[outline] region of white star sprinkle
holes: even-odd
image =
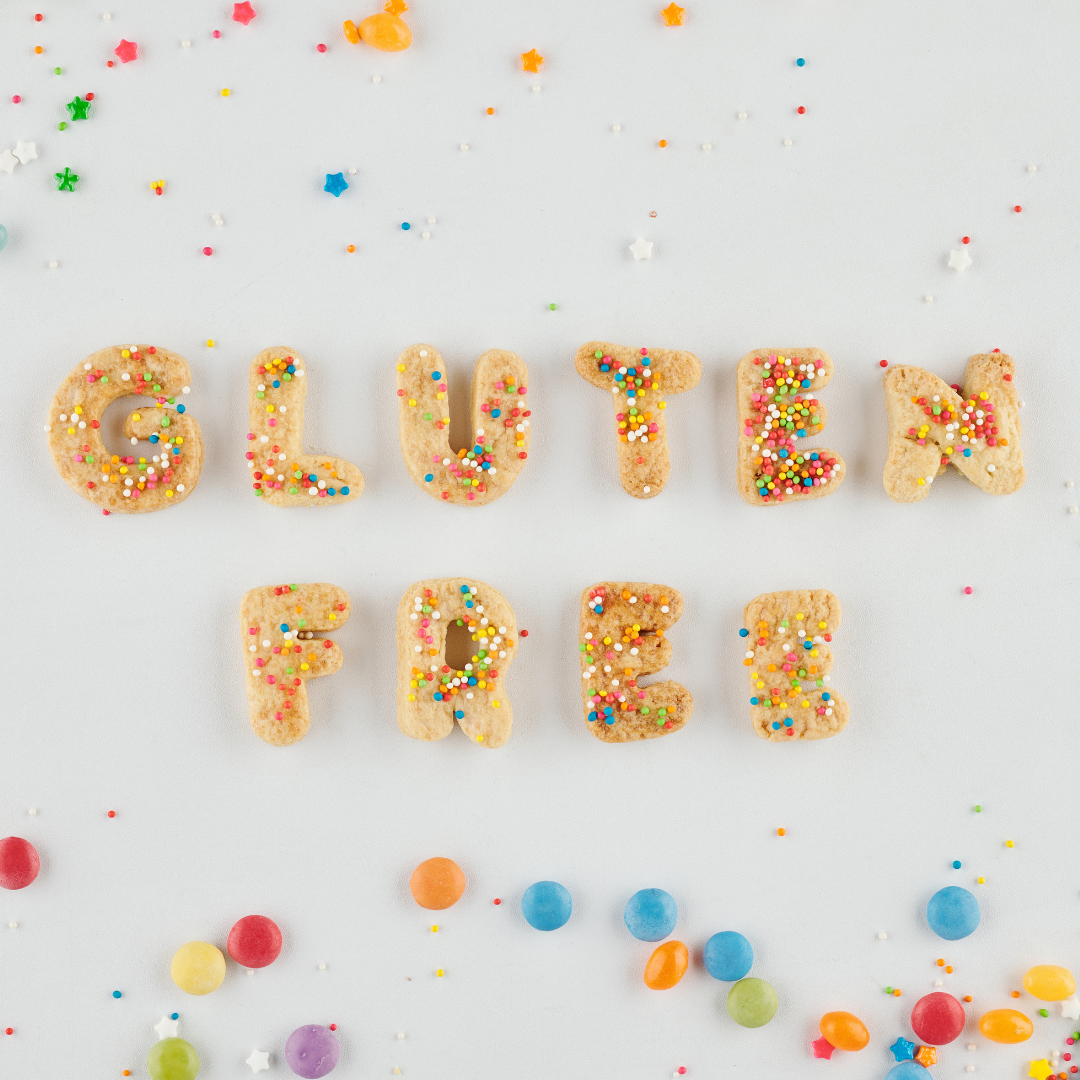
[[[1068,998],[1059,1002],[1061,1014],[1062,1017],[1074,1020],[1080,1019],[1080,999],[1074,994]]]
[[[961,272],[973,263],[965,247],[963,249],[950,251],[950,257],[948,262],[948,266]]]
[[[639,236],[634,243],[628,247],[635,260],[650,259],[652,254],[653,242],[647,241]]]
[[[257,1073],[269,1070],[269,1052],[253,1049],[252,1053],[246,1061],[253,1073]]]
[[[164,1039],[177,1037],[178,1031],[178,1020],[172,1020],[167,1016],[163,1016],[158,1024],[154,1025],[154,1029],[158,1036],[159,1041]]]
[[[18,163],[18,159],[14,156],[10,150],[6,149],[0,154],[0,169],[9,174],[11,174]]]
[[[19,160],[22,164],[26,164],[38,157],[35,143],[19,140],[14,149],[13,153]]]

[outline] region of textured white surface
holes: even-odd
[[[300,1023],[339,1023],[343,1076],[458,1080],[667,1077],[682,1064],[695,1076],[883,1076],[914,1001],[940,978],[978,1014],[1004,1005],[1031,963],[1079,964],[1071,761],[1076,749],[1077,523],[1064,482],[1080,473],[1075,430],[1077,7],[1066,2],[688,4],[685,27],[664,29],[657,0],[415,3],[412,49],[395,57],[344,44],[339,23],[369,9],[260,0],[250,27],[229,22],[229,3],[104,0],[34,15],[28,2],[0,7],[0,145],[33,139],[40,157],[0,178],[0,218],[12,234],[0,257],[5,671],[0,759],[0,833],[31,838],[44,862],[34,886],[1,897],[0,1001],[0,1074],[22,1078],[141,1076],[157,1018],[175,1010],[209,1080],[243,1076],[252,1046],[267,1048],[279,1077],[285,1036]],[[62,376],[99,346],[155,341],[188,357],[208,456],[198,492],[180,507],[144,517],[102,517],[55,476],[40,428]],[[509,676],[516,726],[507,748],[489,753],[456,735],[432,746],[405,739],[394,723],[394,609],[411,580],[469,574],[499,587],[530,634]],[[414,487],[399,459],[393,360],[415,340],[441,349],[460,401],[473,360],[490,346],[517,350],[530,366],[534,450],[514,491],[486,509],[447,508]],[[1017,357],[1029,480],[1020,494],[995,501],[951,474],[917,507],[890,504],[879,481],[886,451],[880,359],[921,364],[955,382],[969,354],[997,347]],[[682,733],[616,748],[593,740],[580,713],[575,633],[580,588],[620,576],[670,583],[686,596],[670,674],[693,689],[697,713]],[[766,345],[820,345],[836,362],[823,444],[846,456],[849,476],[836,495],[804,506],[751,509],[735,494],[734,368],[743,352]],[[761,591],[828,586],[845,604],[833,680],[853,708],[849,730],[822,745],[773,746],[752,736],[738,629],[743,604]],[[235,617],[240,594],[258,583],[332,580],[353,597],[342,672],[312,685],[313,729],[303,744],[274,750],[249,732]],[[311,370],[307,442],[358,462],[367,477],[362,499],[321,513],[272,509],[251,498],[245,459],[247,363],[273,343],[299,349]],[[697,351],[707,368],[698,389],[671,402],[672,480],[661,498],[639,504],[618,488],[609,404],[573,372],[573,351],[591,337]],[[621,926],[626,897],[646,885],[667,888],[681,905],[677,935],[696,955],[713,931],[740,929],[782,1002],[768,1028],[737,1029],[699,961],[675,990],[655,994],[640,981],[649,950]],[[194,937],[221,944],[239,916],[267,913],[286,934],[281,959],[250,977],[234,966],[212,998],[186,998],[168,978],[172,951]],[[940,1054],[939,1072],[1020,1076],[1072,1029],[1055,1011],[1026,1047],[991,1047],[973,1028]],[[455,857],[470,877],[465,899],[433,920],[407,894],[411,868],[434,853]],[[948,945],[925,928],[925,901],[946,883],[976,889],[984,923],[972,939]],[[857,1012],[873,1032],[866,1052],[810,1063],[818,1017],[831,1008]],[[574,893],[573,919],[550,936],[528,929],[517,903],[529,883],[550,876]],[[95,91],[91,119],[57,132],[65,100]],[[104,68],[121,36],[139,43],[137,62]],[[323,174],[344,169],[352,187],[338,200],[322,192]],[[548,59],[539,76],[520,72],[517,54],[535,46]],[[51,175],[67,166],[83,177],[75,193],[57,193]],[[946,264],[964,234],[974,263],[961,275]],[[656,243],[651,260],[635,261],[627,248],[639,236]]]

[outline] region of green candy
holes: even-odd
[[[763,980],[751,977],[736,982],[729,993],[727,1000],[728,1011],[733,1020],[741,1026],[749,1028],[762,1027],[772,1019],[778,1009],[778,1000],[776,992],[772,986]]]
[[[195,1080],[200,1068],[199,1058],[193,1046],[182,1039],[174,1037],[161,1040],[152,1047],[147,1057],[147,1067],[151,1080]]]

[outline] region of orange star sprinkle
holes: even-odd
[[[672,2],[669,6],[661,11],[663,17],[667,26],[678,26],[682,25],[685,9]]]
[[[386,0],[384,7],[384,11],[393,15],[399,15],[408,10],[408,5],[402,0]]]
[[[526,53],[521,54],[521,58],[523,65],[523,70],[534,73],[539,73],[539,68],[543,63],[545,58],[538,53],[535,48]]]

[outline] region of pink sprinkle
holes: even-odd
[[[102,509],[102,514],[105,516],[109,516],[111,512],[107,509]]]
[[[325,53],[327,50],[327,46],[321,43],[317,45],[317,51],[320,53]]]
[[[964,592],[966,595],[970,595],[973,593],[973,589],[970,585],[964,588]]]
[[[14,95],[11,100],[16,104],[20,103],[22,99],[20,95]]]
[[[250,441],[255,439],[255,434],[253,433],[248,433],[246,438]]]
[[[222,33],[218,30],[214,30],[216,31],[213,31],[212,36],[216,39],[220,38]],[[280,715],[279,718],[280,720]]]
[[[278,713],[275,713],[275,718],[276,720],[281,721],[284,715],[280,712],[276,712]]]
[[[206,256],[209,256],[213,254],[213,248],[207,246],[202,249],[202,253]]]

